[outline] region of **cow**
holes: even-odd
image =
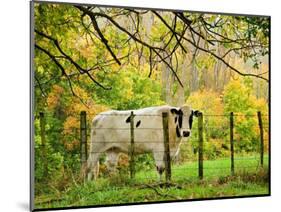
[[[193,111],[189,106],[175,107],[166,105],[162,106],[149,107],[141,109],[121,111],[117,110],[112,110],[101,113],[94,117],[91,128],[91,139],[89,156],[87,162],[87,179],[90,180],[97,178],[99,170],[99,159],[102,153],[106,153],[107,157],[106,164],[109,170],[114,170],[117,164],[120,152],[128,154],[130,147],[131,134],[130,133],[130,125],[131,111],[134,113],[134,150],[136,154],[147,153],[152,153],[155,161],[156,169],[161,177],[162,174],[165,168],[164,153],[162,112],[168,112],[170,157],[173,158],[178,154],[183,138],[188,138],[191,134],[191,132],[193,117],[198,115],[198,111]]]

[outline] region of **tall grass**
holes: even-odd
[[[35,201],[36,208],[63,207],[90,205],[119,204],[125,203],[169,200],[207,198],[230,196],[253,195],[261,195],[268,194],[269,190],[268,183],[268,158],[266,155],[263,169],[259,165],[259,158],[255,156],[250,156],[241,158],[236,157],[235,164],[235,173],[232,177],[230,170],[230,159],[226,158],[204,161],[204,180],[198,180],[198,162],[192,162],[176,165],[172,165],[172,180],[174,186],[162,188],[156,185],[159,184],[159,177],[155,170],[144,171],[140,171],[136,173],[135,179],[131,180],[128,173],[124,171],[117,173],[109,178],[100,178],[96,181],[89,182],[78,185],[74,185],[62,192],[55,192],[43,195],[36,196]]]

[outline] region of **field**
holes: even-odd
[[[229,158],[225,158],[214,160],[204,161],[204,179],[199,181],[198,176],[197,162],[190,162],[183,164],[172,166],[172,182],[169,186],[165,186],[164,179],[160,182],[155,170],[137,172],[134,180],[130,180],[127,173],[120,172],[109,178],[100,178],[95,182],[88,182],[81,185],[76,184],[62,192],[57,191],[53,193],[36,196],[35,203],[36,208],[51,208],[70,207],[95,205],[136,203],[161,201],[182,200],[209,198],[228,197],[258,195],[265,195],[269,194],[268,161],[268,156],[265,156],[265,161],[263,169],[259,165],[259,160],[258,155],[237,158],[235,161],[235,176],[230,176],[230,162]]]

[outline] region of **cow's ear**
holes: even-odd
[[[198,116],[200,112],[199,110],[195,110],[195,112],[193,109],[193,113],[195,117],[199,117]]]
[[[179,114],[179,111],[177,109],[173,108],[170,110],[172,114]]]

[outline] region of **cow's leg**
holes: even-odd
[[[94,179],[95,181],[98,177],[99,173],[99,160],[98,160],[95,167],[93,171],[94,173]]]
[[[88,173],[87,177],[88,181],[92,180],[94,177],[94,180],[96,180],[98,176],[99,170],[99,158],[101,153],[100,152],[96,152],[94,153],[90,153],[87,163],[87,169]]]
[[[119,154],[119,152],[113,151],[107,151],[106,154],[107,158],[106,156],[106,164],[107,168],[110,173],[111,174],[115,172],[116,171],[116,167],[118,162]]]
[[[157,171],[159,174],[160,182],[162,178],[162,173],[163,173],[165,169],[164,156],[164,151],[157,151],[153,152],[153,154],[156,166]]]

